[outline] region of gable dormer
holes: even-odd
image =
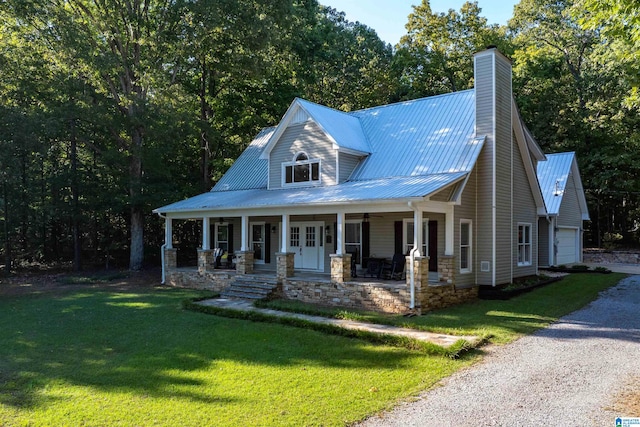
[[[300,99],[295,99],[274,131],[261,156],[262,160],[267,158],[269,165],[268,189],[276,189],[294,187],[306,187],[335,185],[345,181],[361,160],[371,152],[359,119],[352,115]]]

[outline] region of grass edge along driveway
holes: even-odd
[[[62,426],[167,425],[345,425],[364,418],[430,387],[439,380],[477,360],[478,352],[455,360],[284,325],[251,322],[184,311],[179,307],[182,300],[199,296],[201,292],[169,289],[112,292],[84,290],[80,285],[77,290],[58,295],[36,295],[3,298],[0,302],[0,425]],[[480,301],[410,319],[414,327],[466,334],[477,330],[492,335],[495,342],[505,343],[545,325],[593,300],[599,291],[617,283],[623,275],[578,275],[509,301]]]

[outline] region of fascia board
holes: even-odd
[[[513,129],[523,162],[528,181],[535,201],[538,213],[544,210],[545,214],[547,210],[534,166],[531,157],[531,152],[529,149],[519,115],[516,109],[516,114],[512,114],[512,125]],[[512,99],[513,107],[516,108],[515,103]]]
[[[573,176],[574,182],[574,187],[576,189],[581,210],[582,218],[584,220],[590,220],[590,216],[588,210],[586,199],[582,182],[575,154],[574,155],[571,167],[571,171]]]

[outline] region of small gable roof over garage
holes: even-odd
[[[573,179],[582,216],[582,220],[590,220],[581,179],[577,164],[576,157],[574,152],[546,154],[547,160],[539,162],[537,166],[537,173],[540,187],[545,203],[548,214],[553,216],[559,214],[562,201],[568,186],[569,179]]]

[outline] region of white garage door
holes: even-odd
[[[577,252],[577,229],[572,229],[560,228],[557,233],[557,239],[558,243],[557,250],[557,259],[556,264],[560,265],[574,263],[580,261]]]

